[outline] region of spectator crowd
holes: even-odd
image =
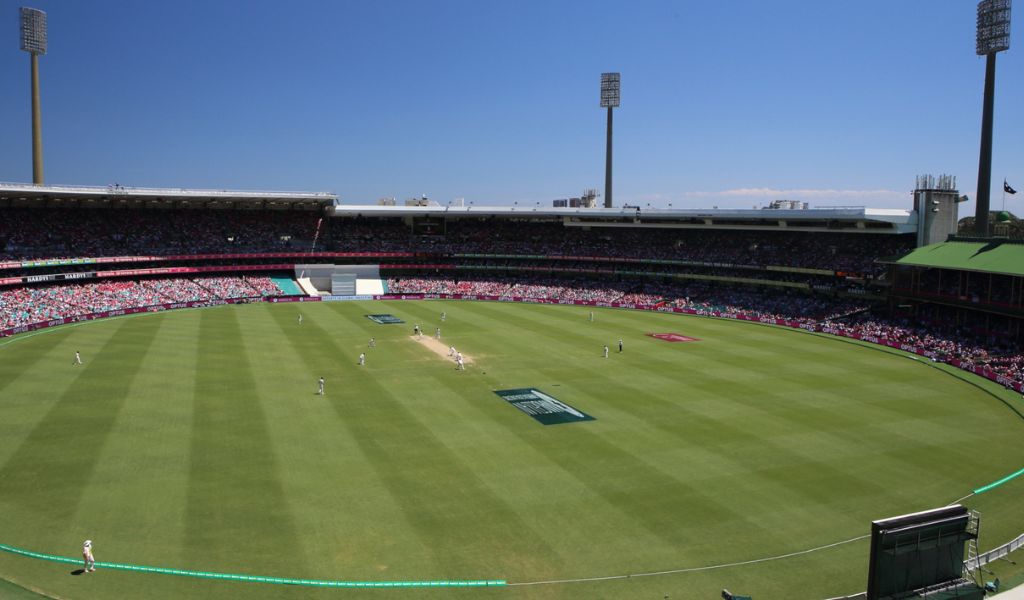
[[[216,254],[295,251],[408,252],[448,255],[491,254],[672,260],[755,266],[772,266],[876,274],[882,271],[875,259],[903,253],[913,246],[912,236],[874,235],[839,232],[767,231],[609,227],[569,227],[558,221],[481,218],[453,219],[425,235],[415,233],[414,226],[395,218],[322,218],[317,212],[273,211],[59,209],[8,208],[0,212],[0,261],[117,256]]]
[[[247,276],[243,277],[216,277],[161,279],[134,281],[113,280],[69,285],[53,285],[42,287],[24,287],[0,291],[0,330],[12,328],[28,324],[101,312],[169,303],[278,295],[283,293],[269,277]]]

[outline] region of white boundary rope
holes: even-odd
[[[871,534],[864,534],[853,538],[820,546],[779,555],[749,560],[696,567],[687,567],[660,571],[604,576],[524,582],[508,582],[506,586],[526,586],[576,583],[615,580],[707,571],[774,561],[812,553],[870,538]],[[973,492],[945,505],[951,506],[977,495]]]
[[[870,533],[845,540],[812,548],[775,556],[722,564],[683,568],[661,571],[597,577],[526,582],[508,582],[506,586],[524,586],[554,584],[588,582],[622,579],[705,571],[741,566],[778,560],[811,553],[869,538]]]

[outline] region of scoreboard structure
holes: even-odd
[[[926,591],[956,590],[956,597],[964,599],[984,597],[984,590],[965,574],[964,555],[967,548],[976,543],[979,523],[977,514],[957,504],[941,508],[874,521],[871,530],[871,546],[866,600],[892,600],[914,596]]]

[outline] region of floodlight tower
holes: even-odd
[[[612,208],[612,152],[613,108],[620,105],[620,73],[603,73],[601,77],[600,102],[600,107],[607,107],[606,163],[605,186],[605,208]]]
[[[977,4],[977,26],[976,49],[977,55],[986,57],[986,70],[984,92],[982,130],[976,200],[975,233],[983,238],[989,235],[989,208],[991,175],[992,139],[996,58],[996,53],[1009,49],[1011,4],[1011,0],[983,0]]]
[[[21,6],[20,13],[21,49],[30,53],[31,77],[33,170],[33,183],[37,185],[44,185],[41,127],[41,114],[39,86],[38,56],[46,54],[47,44],[47,17],[45,12],[40,10]]]

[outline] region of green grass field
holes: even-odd
[[[73,558],[90,537],[99,561],[281,577],[357,581],[501,579],[511,584],[632,574],[718,565],[792,553],[865,535],[871,520],[943,505],[1024,466],[1024,420],[1006,406],[1021,399],[979,379],[874,347],[780,328],[694,317],[603,309],[590,324],[587,308],[474,302],[402,302],[396,301],[236,306],[128,317],[77,325],[0,341],[0,543]],[[470,589],[343,590],[222,581],[101,569],[95,574],[74,576],[75,566],[0,553],[0,578],[58,598],[316,598],[339,597],[466,598],[715,598],[723,587],[761,599],[820,599],[865,589],[868,541],[862,540],[782,560],[700,571],[597,581]],[[982,513],[982,550],[996,546],[1024,531],[1024,477],[963,502]],[[494,389],[539,388],[597,420],[544,426],[498,397]],[[410,338],[413,322],[434,329],[474,361],[463,373]],[[672,344],[645,336],[646,332],[677,332],[700,341]],[[393,313],[407,324],[377,326],[366,313]],[[326,397],[316,395],[316,378],[326,378]],[[78,349],[86,364],[71,366]]]

